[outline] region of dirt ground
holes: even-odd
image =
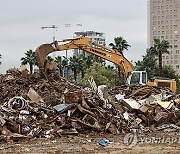
[[[71,136],[73,135],[67,136],[63,136],[59,138],[47,139],[33,139],[20,141],[16,142],[2,143],[0,145],[0,153],[35,153],[46,153],[50,154],[53,153],[57,154],[60,153],[71,153],[75,154],[84,153],[108,154],[130,153],[133,154],[148,153],[165,154],[163,153],[179,154],[180,148],[179,144],[180,144],[179,140],[174,143],[149,143],[141,143],[143,144],[138,143],[133,147],[128,147],[128,146],[124,144],[124,135],[120,135],[98,134],[82,134],[84,135]],[[103,138],[106,138],[108,141],[108,146],[104,147],[99,145],[99,140]],[[164,136],[164,134],[150,134],[152,135],[147,134],[149,135],[144,135],[144,137],[155,136]],[[179,132],[178,134],[173,134],[173,136],[178,137],[180,137],[180,136]],[[168,133],[168,137],[172,137],[172,135]]]

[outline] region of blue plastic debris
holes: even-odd
[[[107,140],[105,139],[100,139],[99,141],[99,145],[106,147],[107,145]]]

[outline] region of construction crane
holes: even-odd
[[[53,43],[55,40],[55,29],[59,28],[58,27],[54,25],[50,26],[44,26],[40,28],[45,29],[53,29]]]

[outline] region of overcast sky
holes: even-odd
[[[4,73],[8,69],[14,67],[19,67],[21,62],[20,59],[23,57],[25,52],[30,49],[35,50],[40,44],[51,42],[53,37],[53,31],[50,29],[41,29],[42,26],[52,26],[54,23],[58,28],[55,34],[57,40],[72,38],[75,31],[88,31],[90,30],[105,33],[107,46],[116,36],[122,36],[131,46],[128,51],[124,51],[125,56],[130,60],[136,61],[142,59],[142,55],[144,55],[147,47],[147,0],[0,0],[0,52],[2,56],[0,68],[0,73]],[[71,27],[65,27],[64,24],[71,24]],[[76,26],[76,24],[82,24],[82,26]]]

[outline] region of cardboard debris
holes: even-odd
[[[28,93],[28,97],[33,101],[38,104],[38,103],[42,103],[43,101],[43,100],[37,92],[32,88],[30,88]]]

